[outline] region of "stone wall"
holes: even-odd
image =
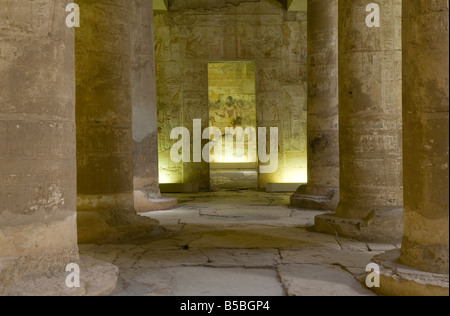
[[[257,125],[261,127],[279,127],[279,168],[275,174],[259,174],[259,187],[263,189],[268,182],[304,182],[306,178],[306,14],[299,12],[288,12],[274,1],[264,1],[243,3],[237,6],[230,5],[216,9],[210,4],[203,9],[162,12],[155,12],[155,45],[157,78],[159,142],[159,163],[161,182],[198,182],[201,189],[209,189],[209,166],[205,163],[173,163],[170,158],[170,148],[176,141],[170,139],[170,132],[174,127],[183,126],[192,130],[192,119],[202,119],[202,129],[208,127],[209,117],[208,94],[208,62],[249,61],[255,62],[256,72],[256,91]]]

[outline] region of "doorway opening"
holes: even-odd
[[[256,102],[255,62],[222,62],[208,64],[208,90],[209,112],[209,127],[221,132],[210,144],[217,140],[222,144],[216,144],[222,149],[213,148],[210,166],[210,185],[213,190],[258,189],[258,167],[256,133],[257,129]]]

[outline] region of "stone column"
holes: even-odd
[[[339,156],[338,105],[339,101],[338,90],[338,0],[308,0],[308,121],[308,184],[300,187],[291,198],[291,205],[299,208],[315,210],[335,210],[339,201]]]
[[[29,1],[12,1],[0,0],[0,185],[0,295],[5,294],[4,289],[24,278],[41,274],[55,275],[64,271],[66,265],[78,260],[76,220],[75,105],[74,32],[65,26],[65,7],[69,1],[44,0],[39,3],[39,10]],[[37,289],[27,288],[29,294]]]
[[[449,295],[449,71],[449,15],[448,1],[444,0],[433,1],[418,0],[403,2],[403,83],[404,197],[405,222],[403,243],[401,251],[392,251],[378,257],[374,260],[383,267],[380,292],[390,295]],[[398,262],[407,265],[401,267]]]
[[[366,18],[371,13],[365,11],[369,1],[359,0],[341,0],[339,4],[339,118],[340,146],[340,202],[335,215],[323,215],[316,218],[316,231],[372,242],[399,242],[402,237],[403,216],[402,159],[402,140],[401,136],[402,122],[401,108],[402,104],[401,81],[402,70],[401,33],[401,0],[386,0],[378,1],[380,12],[380,27],[367,27]]]
[[[134,201],[136,211],[140,213],[171,208],[177,205],[177,200],[173,198],[163,198],[160,193],[158,177],[158,138],[157,115],[156,86],[153,20],[153,1],[143,0],[131,0],[130,4],[131,10],[131,72],[132,122],[134,169]]]
[[[78,226],[80,243],[115,243],[148,236],[157,225],[155,221],[138,216],[134,208],[133,185],[133,157],[130,46],[130,2],[126,0],[100,0],[96,1],[80,0],[81,26],[76,32],[76,79],[77,99],[76,110],[77,132],[78,192]]]
[[[404,175],[405,221],[405,234],[403,240],[401,262],[421,270],[449,274],[449,70],[449,32],[448,1],[442,0],[433,2],[420,0],[405,3],[403,40],[404,46],[404,72],[403,76],[404,100]]]

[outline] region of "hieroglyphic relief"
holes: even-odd
[[[260,122],[265,122],[265,124],[259,126],[271,126],[275,123],[281,122],[281,118],[282,94],[277,91],[275,92],[260,92],[258,99],[258,108],[260,112],[258,117]]]
[[[285,137],[283,141],[286,151],[295,152],[306,153],[306,139],[302,136],[307,134],[307,127],[306,123],[307,119],[307,108],[306,104],[307,100],[306,91],[302,86],[299,87],[295,85],[293,86],[283,86],[283,104],[286,110],[284,111],[282,120],[284,125]],[[299,107],[298,104],[304,104],[304,107]]]
[[[280,72],[281,68],[281,62],[259,62],[257,65],[257,72],[258,80],[257,91],[261,92],[274,91],[281,91],[281,82],[282,76]]]
[[[155,30],[155,36],[154,45],[155,55],[156,60],[160,62],[163,61],[170,61],[171,59],[171,43],[169,40],[171,31],[169,26],[158,26]]]
[[[173,142],[170,138],[170,134],[173,127],[178,126],[182,126],[183,121],[182,117],[183,109],[183,92],[180,85],[159,84],[157,88],[158,102],[158,126],[159,170],[160,182],[182,182],[183,165],[172,162],[170,158],[170,150]]]
[[[205,92],[208,86],[207,69],[207,63],[202,61],[197,61],[183,61],[182,65],[183,79],[182,85],[184,91],[192,91]]]

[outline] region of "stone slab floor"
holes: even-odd
[[[193,194],[178,194],[179,209],[142,214],[159,220],[165,232],[158,238],[135,245],[80,245],[80,252],[101,260],[109,262],[119,267],[119,283],[111,295],[120,296],[174,295],[201,296],[284,296],[366,296],[374,294],[363,285],[366,275],[365,268],[374,255],[396,248],[401,245],[369,244],[312,232],[311,228],[315,216],[324,213],[289,208],[289,194],[275,194],[247,190],[243,191],[228,191]]]

